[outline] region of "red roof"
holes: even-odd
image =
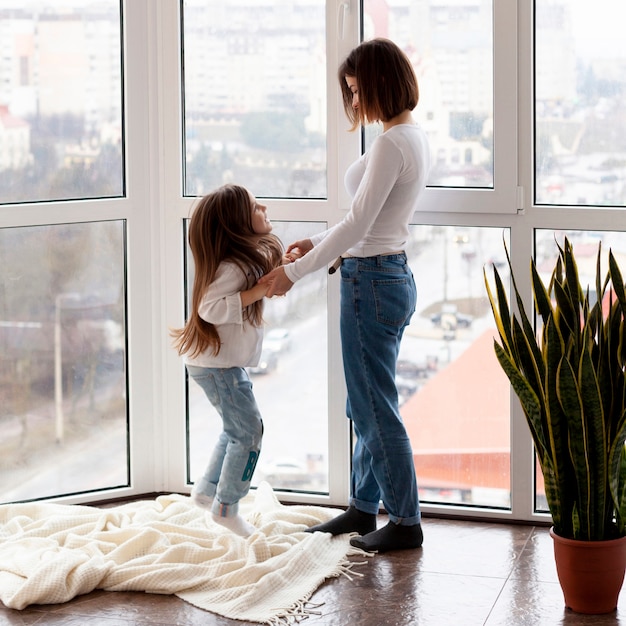
[[[495,356],[493,344],[497,331],[491,328],[481,335],[455,360],[433,377],[400,408],[413,448],[419,486],[466,487],[477,486],[510,489],[510,384]]]
[[[8,106],[4,105],[0,105],[0,125],[5,128],[16,128],[25,127],[29,124],[24,120],[20,118],[14,116],[9,113]]]

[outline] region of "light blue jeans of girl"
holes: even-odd
[[[416,478],[411,444],[399,412],[398,395],[395,381],[396,367],[403,332],[415,310],[416,302],[416,289],[413,275],[407,263],[406,255],[402,253],[362,258],[351,257],[343,259],[341,267],[341,302],[340,325],[344,370],[347,388],[347,415],[352,422],[357,437],[352,459],[351,482],[351,504],[361,511],[372,514],[378,513],[381,499],[391,521],[403,525],[413,525],[421,522]]]
[[[188,374],[203,390],[222,418],[223,429],[215,446],[204,474],[195,486],[198,492],[213,498],[212,514],[222,517],[232,517],[238,514],[240,500],[248,493],[260,451],[263,432],[263,422],[252,389],[252,384],[245,369],[241,367],[221,368],[207,368],[187,365]]]

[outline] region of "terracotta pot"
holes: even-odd
[[[549,533],[553,539],[557,573],[563,592],[566,606],[576,612],[588,614],[602,614],[614,611],[617,607],[618,597],[623,584],[626,567],[626,537],[603,541],[587,541],[567,539],[557,535],[552,528]]]

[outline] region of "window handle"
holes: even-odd
[[[345,36],[345,32],[347,17],[350,11],[350,1],[345,1],[339,4],[338,11],[338,31],[340,40],[343,40]]]

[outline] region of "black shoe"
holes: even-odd
[[[422,544],[423,540],[423,534],[420,524],[408,526],[402,526],[390,521],[386,526],[363,536],[350,539],[350,544],[367,552],[376,552],[381,553],[394,550],[411,549],[419,548]]]
[[[346,511],[329,521],[312,527],[307,529],[306,532],[325,532],[334,535],[356,532],[363,536],[376,530],[376,515],[363,512],[351,505]]]

